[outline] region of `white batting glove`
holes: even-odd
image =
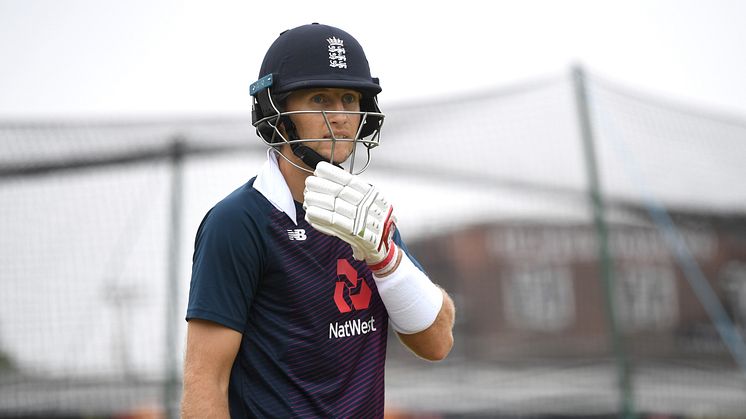
[[[313,176],[309,176],[305,183],[304,198],[305,220],[320,232],[337,237],[351,245],[354,259],[363,260],[379,275],[384,275],[396,267],[399,257],[399,250],[392,241],[395,228],[395,219],[392,206],[375,187],[342,169],[327,162],[321,162],[317,166]]]

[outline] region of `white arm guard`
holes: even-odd
[[[401,255],[401,261],[396,269],[384,277],[380,277],[374,273],[379,294],[386,307],[392,326],[396,331],[405,334],[412,334],[425,330],[433,324],[441,309],[443,302],[443,295],[441,290],[418,268],[414,264],[405,253],[400,251]]]

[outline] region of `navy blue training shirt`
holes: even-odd
[[[353,259],[351,247],[342,240],[318,232],[306,222],[301,204],[286,200],[290,190],[282,191],[277,178],[276,162],[270,160],[260,173],[261,180],[253,179],[229,195],[209,211],[201,223],[196,237],[191,284],[186,318],[209,320],[242,333],[242,341],[232,368],[229,387],[229,404],[232,417],[383,417],[384,399],[384,368],[387,337],[388,317],[367,264]],[[403,250],[408,251],[396,232],[394,239]]]

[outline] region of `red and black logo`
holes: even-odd
[[[337,264],[337,279],[334,296],[334,300],[340,312],[344,313],[356,310],[368,309],[372,293],[364,278],[358,276],[357,270],[345,259],[338,259]],[[346,300],[345,296],[349,297]]]

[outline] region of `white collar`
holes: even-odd
[[[297,225],[297,219],[295,203],[290,190],[279,168],[277,158],[276,152],[271,148],[267,150],[267,160],[262,166],[252,186],[274,205],[279,210],[283,212]]]

